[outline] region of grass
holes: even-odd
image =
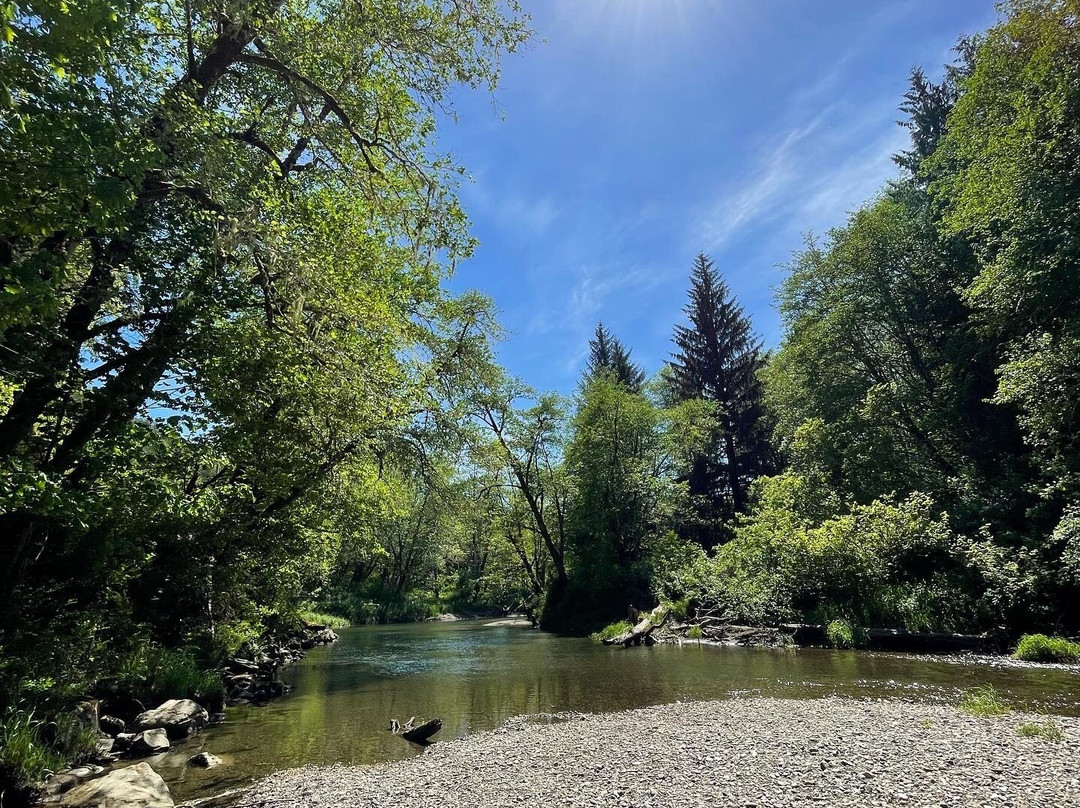
[[[986,717],[1006,714],[1011,712],[1011,708],[1007,705],[992,685],[987,685],[969,690],[964,696],[959,705],[960,709],[972,715]]]
[[[302,621],[307,624],[321,625],[336,629],[348,627],[350,624],[349,620],[336,615],[320,612],[313,610],[305,610],[300,612],[299,616]]]
[[[189,698],[203,704],[220,701],[225,694],[221,677],[214,671],[201,668],[191,653],[181,650],[146,647],[125,660],[118,678],[131,689],[132,693],[142,701],[158,701],[177,698]]]
[[[43,732],[46,722],[33,713],[9,709],[0,723],[0,772],[4,781],[21,785],[26,785],[42,781],[50,774],[59,770],[66,762],[64,757],[44,743]]]
[[[1069,663],[1080,661],[1080,644],[1061,638],[1039,634],[1023,635],[1018,645],[1013,656],[1017,659],[1034,662]]]
[[[93,728],[82,722],[71,712],[59,713],[52,722],[33,710],[9,707],[0,720],[0,788],[12,784],[17,790],[31,787],[73,762],[87,759],[97,744],[97,734]]]
[[[1053,742],[1060,742],[1064,740],[1064,732],[1062,728],[1049,718],[1042,722],[1026,722],[1020,725],[1017,730],[1017,734],[1023,737],[1040,737]]]
[[[618,621],[607,626],[603,629],[590,635],[592,641],[601,642],[607,639],[611,639],[629,630],[634,627],[627,621]]]

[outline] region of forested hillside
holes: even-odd
[[[681,613],[706,608],[732,622],[764,625],[792,621],[955,631],[1080,631],[1080,13],[1074,0],[1012,0],[995,27],[964,42],[939,81],[917,70],[899,106],[912,146],[895,158],[902,174],[838,228],[794,256],[777,296],[785,337],[768,351],[711,259],[672,255],[689,273],[685,318],[672,326],[671,361],[649,369],[632,360],[632,337],[598,324],[578,389],[570,398],[533,390],[498,366],[500,330],[492,304],[479,293],[452,295],[442,283],[475,246],[455,192],[462,168],[439,151],[436,127],[456,85],[494,89],[501,60],[529,39],[528,23],[513,3],[472,2],[50,2],[5,2],[0,62],[0,159],[4,164],[0,245],[0,693],[7,727],[32,727],[105,678],[146,681],[155,654],[172,653],[197,673],[315,607],[357,622],[424,619],[440,612],[528,612],[543,628],[584,633],[662,600]]]

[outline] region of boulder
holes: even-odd
[[[222,759],[210,753],[204,751],[188,758],[187,763],[190,765],[202,768],[212,768],[222,764]]]
[[[137,734],[131,744],[131,752],[136,755],[151,755],[170,750],[170,743],[166,731],[161,728],[145,730]]]
[[[173,808],[174,803],[166,783],[147,763],[138,763],[133,766],[117,769],[102,777],[75,787],[65,793],[59,804],[71,808],[88,808],[93,805],[102,808]]]
[[[129,750],[136,736],[135,733],[120,733],[113,738],[114,743],[112,749],[113,752]]]
[[[99,726],[101,731],[110,736],[114,737],[119,734],[125,732],[126,728],[126,724],[122,719],[109,715],[102,715],[99,720]]]
[[[140,714],[135,720],[135,728],[140,731],[163,728],[171,739],[183,738],[203,727],[209,722],[209,714],[202,706],[189,699],[174,699],[165,702],[158,707]]]
[[[109,738],[105,738],[98,741],[92,757],[93,762],[105,766],[115,763],[122,755],[121,751],[115,748],[115,739]]]
[[[226,664],[228,669],[237,674],[249,673],[256,674],[259,669],[257,664],[249,660],[238,658],[228,660]]]
[[[100,705],[98,699],[85,699],[75,704],[75,719],[82,727],[96,734],[99,730],[99,717]]]

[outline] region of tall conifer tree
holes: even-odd
[[[589,340],[589,357],[586,363],[585,380],[593,378],[600,372],[608,372],[633,393],[640,393],[646,378],[645,370],[630,360],[631,353],[611,331],[601,322],[597,325],[594,337]]]
[[[745,508],[748,488],[754,478],[772,470],[773,453],[762,414],[763,389],[758,374],[764,362],[760,342],[753,334],[750,321],[707,255],[699,254],[694,262],[688,304],[684,309],[690,324],[676,326],[673,338],[677,349],[670,363],[676,395],[682,399],[702,398],[717,404],[719,425],[710,450],[695,459],[689,481],[691,492],[706,502],[702,515],[705,522],[730,519]],[[699,538],[705,544],[713,543],[715,538],[707,528]]]

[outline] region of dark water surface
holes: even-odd
[[[790,697],[813,697],[837,694],[861,697],[900,697],[954,703],[963,689],[991,683],[1017,708],[1080,715],[1080,675],[1061,668],[1003,668],[889,654],[842,651],[716,647],[693,644],[626,649],[605,647],[585,639],[558,637],[520,626],[493,626],[483,620],[341,629],[338,643],[311,651],[302,662],[283,671],[283,678],[296,686],[294,693],[263,707],[230,708],[227,722],[150,761],[166,779],[177,800],[204,796],[242,785],[278,769],[309,764],[366,764],[411,756],[420,750],[388,731],[389,719],[442,717],[445,726],[437,737],[443,740],[497,727],[510,716],[560,711],[601,712],[686,700],[720,698],[738,693]],[[223,758],[227,764],[208,771],[187,767],[186,758],[203,748]]]

